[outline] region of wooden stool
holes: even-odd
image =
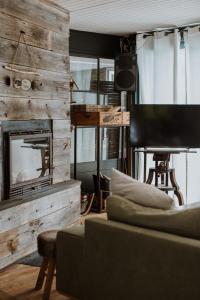
[[[35,288],[35,290],[39,290],[42,288],[44,281],[46,275],[46,278],[43,296],[43,300],[49,300],[51,289],[53,279],[56,267],[56,244],[57,230],[50,230],[52,231],[48,231],[41,233],[38,237],[38,253],[43,257],[43,261],[41,266],[40,269]]]
[[[178,199],[179,205],[183,205],[184,204],[184,200],[175,176],[175,169],[173,168],[169,168],[170,157],[170,153],[155,152],[153,156],[153,161],[155,161],[155,168],[150,168],[149,171],[148,177],[146,181],[147,184],[151,184],[153,180],[154,175],[155,173],[155,186],[159,188],[161,190],[167,193],[172,190]],[[161,184],[159,186],[158,180],[159,182],[159,176],[161,180]],[[170,184],[171,181],[171,186]]]

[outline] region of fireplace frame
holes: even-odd
[[[31,131],[29,130],[27,131],[9,131],[5,133],[4,142],[4,147],[6,151],[4,151],[5,158],[4,171],[4,200],[11,199],[15,199],[20,197],[22,198],[25,196],[41,191],[48,189],[52,185],[53,171],[53,136],[51,130],[35,130]],[[10,144],[12,140],[23,139],[21,138],[27,139],[36,140],[44,138],[48,138],[49,150],[49,175],[28,180],[18,183],[12,184],[11,176],[12,176],[11,150]]]

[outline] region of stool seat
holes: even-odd
[[[41,256],[51,258],[49,257],[55,258],[56,254],[56,239],[58,231],[56,230],[51,230],[44,232],[38,235],[38,251]]]

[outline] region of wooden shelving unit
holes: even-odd
[[[101,190],[100,183],[101,157],[101,153],[100,155],[101,147],[101,140],[100,129],[103,127],[120,127],[122,135],[121,144],[122,142],[121,149],[122,149],[121,154],[121,159],[123,162],[124,156],[124,141],[125,131],[128,126],[130,126],[130,112],[106,112],[102,111],[98,112],[87,112],[73,111],[72,109],[71,116],[71,121],[74,126],[74,177],[76,180],[77,174],[77,127],[96,127],[96,144],[97,150],[96,148],[97,158],[97,184],[96,190],[97,192],[96,197],[97,207],[94,209],[99,213],[105,212],[105,201],[102,196],[103,191]]]

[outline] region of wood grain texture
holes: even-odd
[[[0,222],[1,226],[0,233],[9,231],[21,225],[28,223],[30,219],[34,220],[45,216],[63,208],[67,208],[71,209],[74,202],[79,200],[79,196],[80,190],[79,185],[69,188],[68,190],[60,191],[56,193],[39,198],[35,200],[29,202],[25,202],[19,205],[0,211]],[[22,214],[23,212],[23,217],[18,217]]]
[[[31,220],[27,223],[3,233],[0,233],[0,269],[31,253],[37,250],[37,238],[38,234],[46,230],[55,229],[60,229],[69,225],[75,222],[79,219],[80,200],[76,200],[71,205],[70,209],[67,207],[58,210],[52,213],[37,219]],[[67,200],[67,194],[66,197]]]
[[[69,138],[61,139],[54,139],[53,142],[53,157],[54,165],[60,165],[68,163],[70,161],[71,147],[71,137],[67,137]]]
[[[60,100],[56,100],[34,99],[24,99],[26,100],[15,98],[6,98],[0,97],[0,120],[20,120],[43,119],[70,119],[69,105],[66,101]]]
[[[53,72],[65,73],[66,74],[69,70],[69,58],[67,52],[66,55],[61,54],[35,47],[29,46],[24,45],[26,44],[20,43],[14,63],[16,64],[34,69],[40,69],[49,70]],[[15,55],[17,47],[17,42],[3,38],[0,38],[0,62],[7,64],[12,63],[14,55]]]
[[[34,267],[23,265],[17,264],[19,265],[14,265],[8,268],[2,272],[0,272],[0,300],[41,300],[42,298],[43,290],[37,291],[33,289],[35,285],[39,270],[39,267]],[[77,300],[77,299],[62,295],[56,291],[56,284],[55,280],[54,280],[51,292],[50,300]]]
[[[71,115],[71,120],[73,125],[82,126],[98,126],[96,125],[103,126],[130,126],[130,112],[90,112],[86,113],[80,112],[72,112]]]
[[[54,139],[58,139],[67,138],[70,136],[71,136],[71,124],[70,120],[53,120],[53,135]]]
[[[69,101],[69,75],[65,74],[62,74],[44,70],[37,70],[39,76],[35,76],[28,74],[26,74],[11,72],[3,68],[4,63],[0,63],[0,97],[25,98],[31,97],[32,98],[57,99],[64,99]],[[32,87],[27,91],[25,91],[21,88],[17,89],[13,86],[16,79],[20,80],[27,79],[31,81]],[[28,67],[13,65],[13,67],[19,70],[28,71],[31,69]]]
[[[55,4],[51,1],[39,0],[14,0],[10,1],[6,0],[0,0],[0,10],[4,13],[18,18],[22,20],[45,28],[60,33],[65,33],[68,31],[69,17],[69,12],[66,10],[60,8]]]
[[[67,162],[58,165],[54,165],[53,176],[53,183],[55,184],[61,182],[66,181],[70,179],[70,159],[68,158],[69,159],[65,161]]]
[[[61,182],[64,180],[68,180],[70,177],[70,167],[71,145],[71,125],[69,120],[54,120],[53,123],[53,163],[54,167],[53,174],[53,182],[56,183]]]
[[[54,183],[70,180],[70,148],[71,144],[70,125],[69,80],[69,12],[61,8],[50,0],[0,0],[0,16],[1,20],[0,33],[0,120],[20,120],[49,119],[53,120],[53,177]],[[24,256],[36,250],[36,240],[39,233],[45,230],[59,228],[69,225],[79,219],[80,211],[80,187],[78,183],[78,186],[46,196],[40,196],[36,199],[0,210],[0,269],[14,262]],[[39,76],[5,70],[3,66],[11,63],[16,52],[19,35],[22,29],[25,33],[25,39],[21,39],[13,68],[24,72],[37,71]],[[16,79],[29,79],[32,84],[28,91],[24,91],[20,88],[16,89],[13,84]],[[3,164],[0,158],[0,171]],[[2,177],[0,177],[0,187],[2,183]]]
[[[3,13],[0,13],[1,24],[0,29],[0,36],[7,39],[12,40],[17,42],[19,38],[20,31],[25,31],[24,39],[27,45],[45,49],[51,51],[64,54],[68,53],[69,47],[69,39],[68,41],[69,34],[68,30],[62,33],[58,33],[34,24],[25,21],[15,17],[7,15]]]

